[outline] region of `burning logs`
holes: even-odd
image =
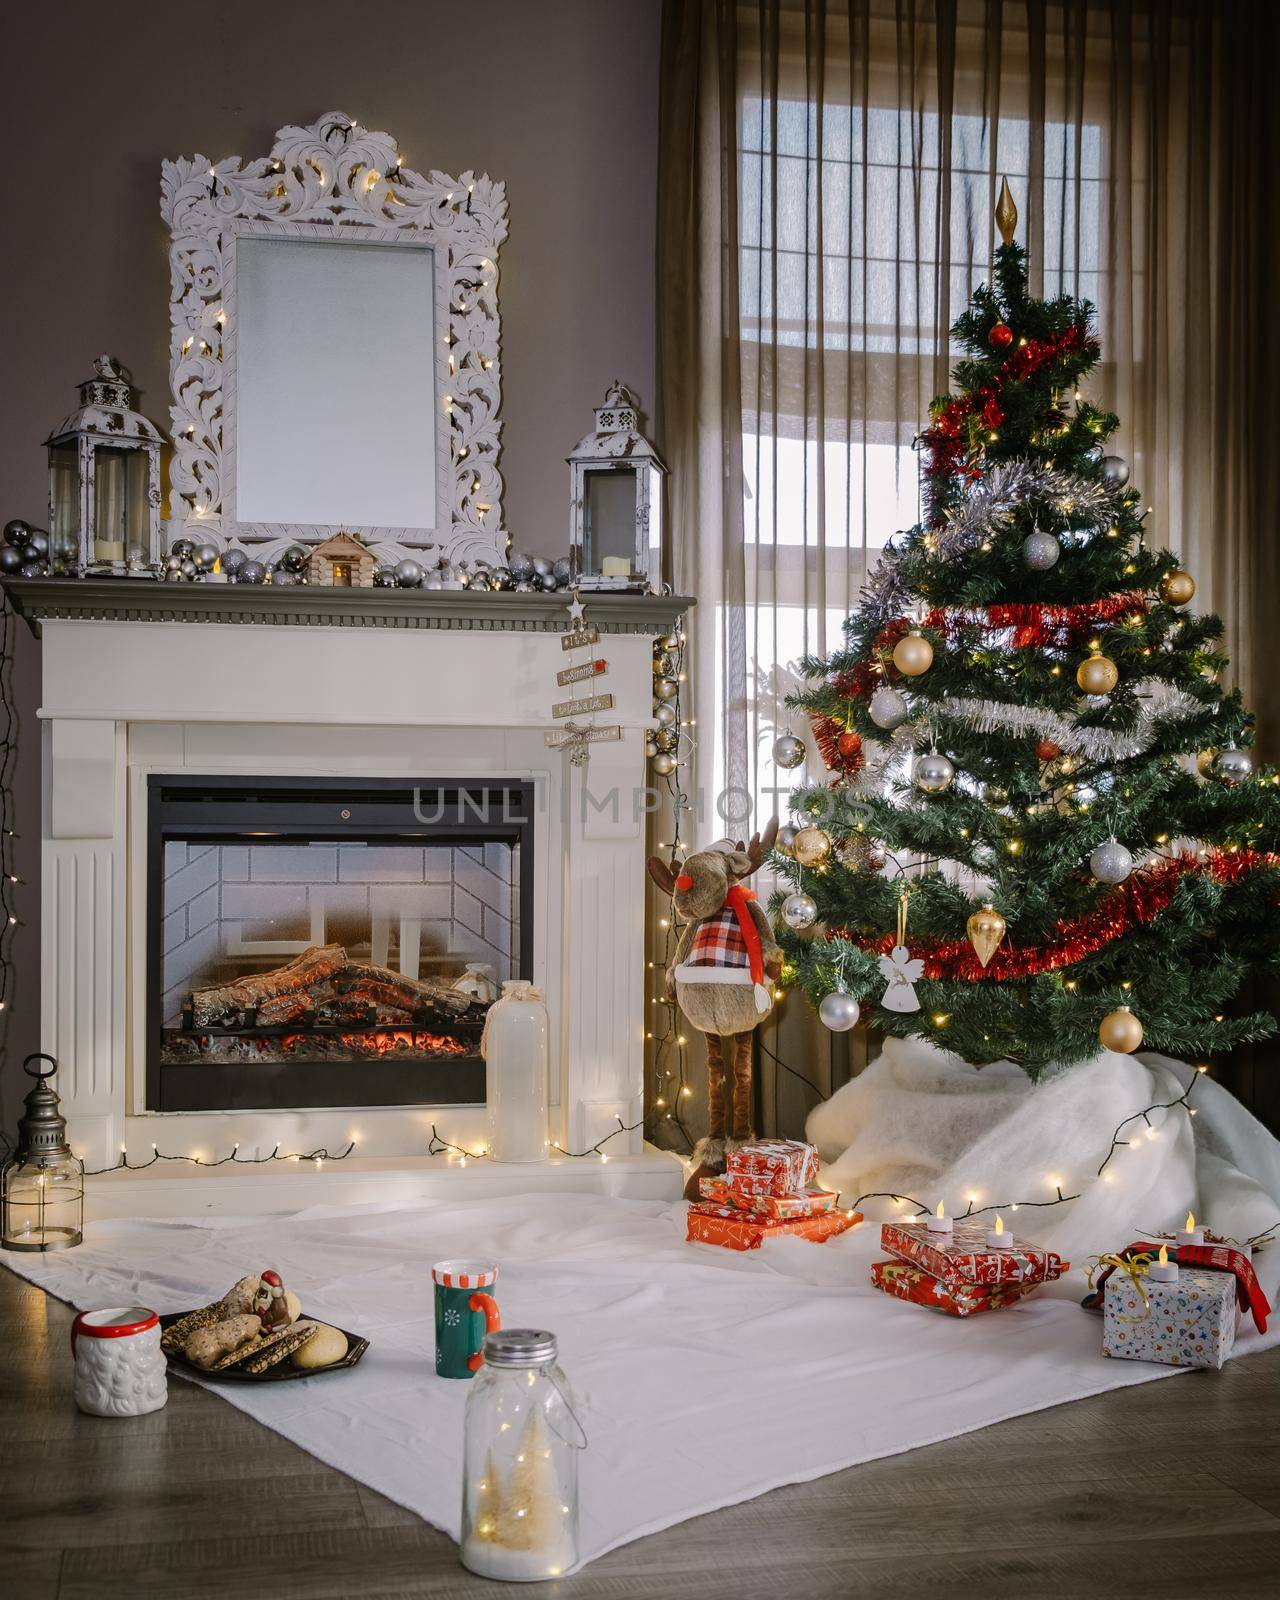
[[[320,947],[312,946],[286,965],[262,974],[243,977],[227,985],[195,991],[191,995],[193,1024],[198,1028],[221,1025],[231,1025],[241,1020],[246,1010],[307,991],[343,970],[348,965],[346,951],[341,945],[332,944]]]

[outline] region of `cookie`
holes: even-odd
[[[250,1314],[242,1314],[221,1319],[198,1329],[188,1338],[183,1353],[192,1363],[207,1370],[212,1370],[226,1363],[226,1358],[233,1352],[247,1354],[252,1343],[259,1339],[260,1322],[258,1318]]]
[[[250,1274],[240,1279],[224,1296],[222,1302],[224,1317],[246,1313],[252,1309],[261,1279],[259,1274]]]
[[[259,1341],[262,1348],[251,1353],[250,1357],[243,1365],[243,1370],[258,1375],[292,1355],[296,1358],[301,1349],[311,1342],[317,1332],[317,1324],[303,1323],[286,1327]]]
[[[167,1352],[176,1352],[183,1349],[187,1340],[196,1330],[223,1319],[226,1315],[222,1302],[216,1302],[186,1314],[164,1330],[161,1341],[162,1349]]]
[[[293,1352],[292,1359],[295,1366],[309,1370],[330,1366],[342,1360],[347,1355],[348,1343],[346,1335],[336,1328],[324,1324],[304,1323],[299,1326],[310,1327],[314,1330],[313,1336],[300,1348]]]

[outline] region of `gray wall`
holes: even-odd
[[[231,0],[212,7],[60,0],[6,10],[2,100],[9,137],[5,238],[0,253],[0,515],[46,523],[45,434],[68,411],[96,353],[109,350],[133,369],[143,411],[167,428],[168,275],[165,238],[158,212],[160,160],[171,155],[265,155],[277,127],[339,108],[396,137],[411,167],[486,171],[507,183],[511,234],[500,255],[504,393],[502,410],[506,521],[520,545],[555,555],[567,546],[567,453],[590,424],[590,411],[614,375],[633,385],[647,408],[654,400],[654,273],[660,0],[384,0],[366,8],[330,0],[283,8]],[[19,753],[14,781],[20,889],[1,1088],[11,1125],[20,1056],[38,1047],[38,651],[23,625],[10,621],[12,696],[18,715]]]

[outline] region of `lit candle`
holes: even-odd
[[[987,1235],[987,1242],[988,1248],[996,1250],[1008,1250],[1014,1248],[1014,1239],[1012,1234],[1005,1231],[1002,1216],[997,1213],[995,1217],[994,1227]]]
[[[1171,1283],[1177,1281],[1179,1276],[1179,1268],[1176,1262],[1169,1262],[1167,1248],[1162,1244],[1157,1261],[1150,1265],[1149,1274],[1152,1280],[1156,1282]]]
[[[945,1215],[944,1208],[944,1203],[941,1199],[937,1205],[935,1213],[927,1217],[927,1228],[930,1233],[949,1235],[953,1232],[953,1223],[951,1218]]]
[[[1177,1231],[1177,1242],[1179,1246],[1203,1245],[1204,1241],[1205,1230],[1203,1225],[1197,1226],[1194,1215],[1189,1209],[1184,1228]]]

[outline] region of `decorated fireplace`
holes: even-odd
[[[488,1005],[508,978],[533,976],[533,785],[519,780],[356,780],[149,775],[147,782],[146,1102],[152,1112],[477,1103],[484,1100],[484,1067],[478,1048]]]

